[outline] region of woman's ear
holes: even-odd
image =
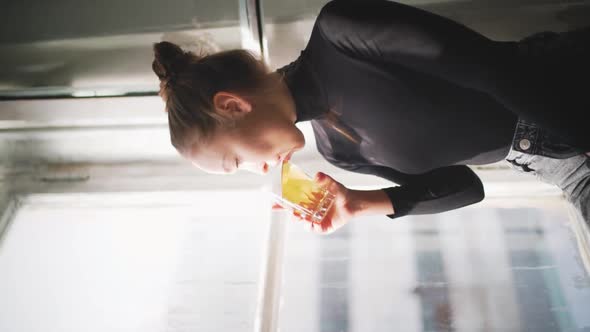
[[[252,106],[250,102],[236,94],[220,91],[215,94],[213,98],[213,104],[217,112],[221,114],[230,119],[234,119],[235,120],[240,118],[252,111]]]

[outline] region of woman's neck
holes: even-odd
[[[276,95],[278,103],[281,105],[281,109],[291,122],[294,124],[297,119],[296,107],[295,103],[294,98],[289,87],[285,81],[281,73],[275,71],[270,74],[273,79],[277,82],[275,86],[277,93]]]

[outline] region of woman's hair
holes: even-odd
[[[170,42],[164,41],[153,44],[155,58],[152,64],[152,69],[160,80],[160,89],[159,94],[165,102],[168,119],[172,145],[183,155],[190,152],[191,146],[198,142],[206,142],[216,129],[232,125],[232,121],[216,112],[213,103],[213,96],[219,91],[238,93],[242,96],[262,93],[271,86],[267,83],[268,66],[249,51],[240,49],[228,50],[210,54],[196,54],[190,51],[184,51],[177,45]]]
[[[153,44],[155,58],[152,64],[152,69],[160,80],[160,89],[159,94],[165,102],[172,145],[184,156],[190,155],[191,147],[197,143],[206,143],[216,129],[230,127],[234,124],[232,120],[225,118],[214,110],[213,97],[218,91],[225,91],[238,93],[242,96],[255,95],[260,96],[267,93],[272,93],[276,86],[276,82],[268,77],[269,68],[250,51],[240,49],[228,50],[210,54],[196,54],[190,51],[184,51],[176,44],[164,41]],[[361,139],[352,131],[340,124],[339,117],[331,108],[324,118],[330,126],[349,140],[359,145]]]

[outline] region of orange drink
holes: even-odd
[[[305,173],[298,167],[289,161],[285,161],[282,165],[280,177],[280,194],[275,190],[275,195],[280,204],[291,209],[295,215],[313,223],[320,224],[333,203],[335,195],[325,188],[321,186]]]

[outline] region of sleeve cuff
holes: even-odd
[[[385,215],[391,219],[395,219],[409,214],[411,210],[412,204],[407,198],[402,187],[398,186],[396,187],[392,187],[383,189],[388,196],[393,206],[394,212],[393,214]]]

